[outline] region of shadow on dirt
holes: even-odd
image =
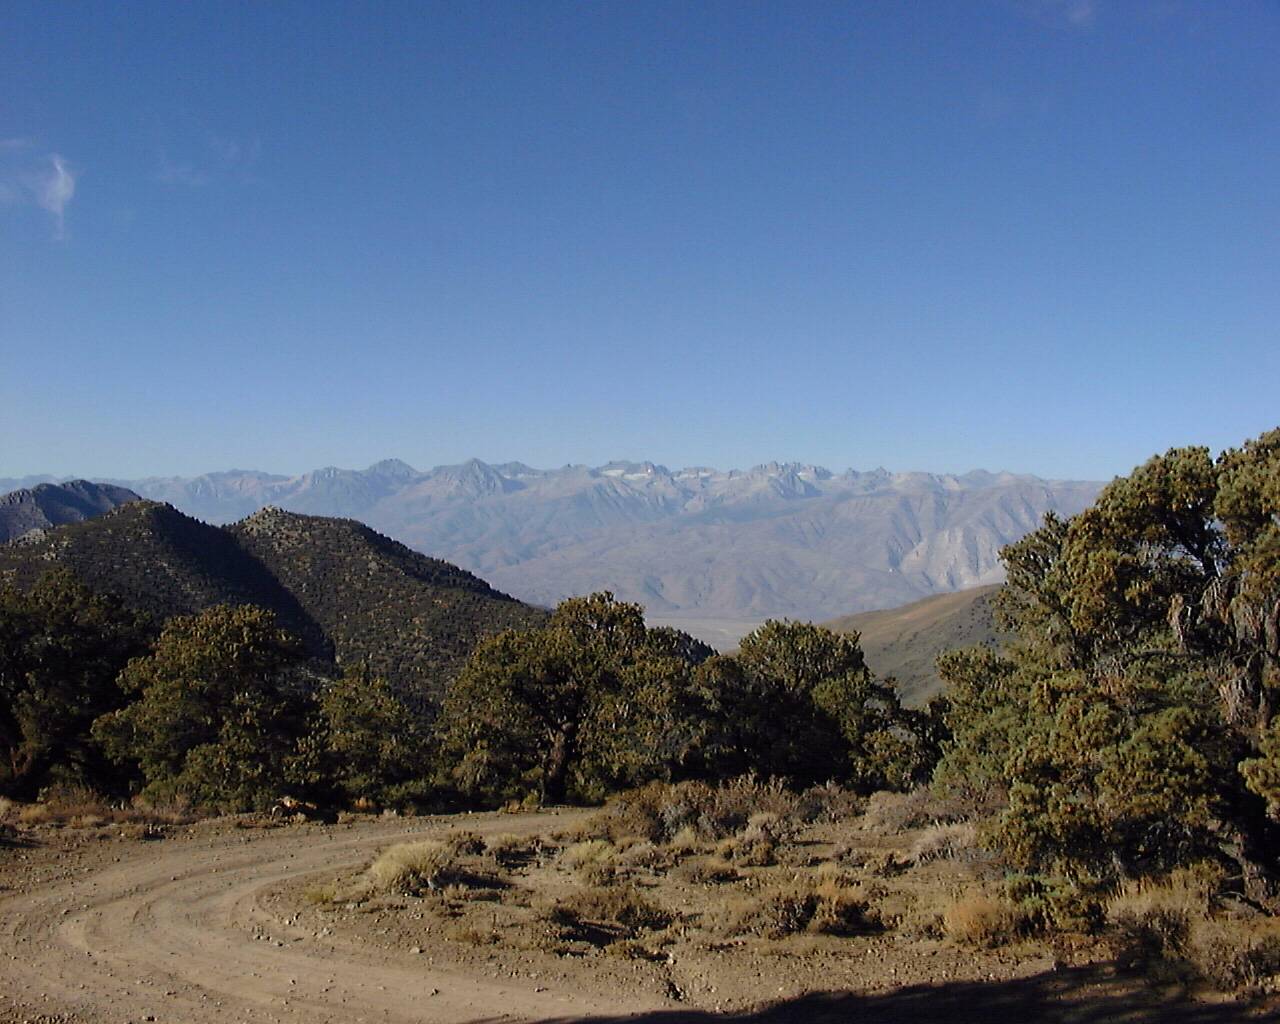
[[[633,1024],[680,1024],[684,1022],[728,1024],[958,1024],[1154,1024],[1219,1024],[1276,1019],[1277,1006],[1194,1002],[1182,994],[1162,996],[1136,978],[1116,975],[1110,968],[1090,967],[1065,969],[1013,981],[909,987],[878,994],[828,993],[809,995],[748,1013],[720,1014],[704,1011],[674,1009],[627,1017]],[[605,1024],[620,1017],[564,1018],[556,1024]]]

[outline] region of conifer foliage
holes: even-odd
[[[1019,637],[1002,655],[980,650],[949,653],[939,665],[950,685],[947,723],[952,735],[935,778],[955,790],[996,795],[1003,807],[993,837],[1010,860],[1027,871],[1088,889],[1126,877],[1156,874],[1206,857],[1225,863],[1248,897],[1274,905],[1278,869],[1275,819],[1280,811],[1280,737],[1275,713],[1280,686],[1280,430],[1213,458],[1205,448],[1171,449],[1109,485],[1090,509],[1066,522],[1049,516],[1042,528],[1002,553],[1009,573],[1002,612]]]

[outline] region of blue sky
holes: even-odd
[[[1011,469],[1061,477],[1106,478],[1173,444],[1233,445],[1280,422],[1280,4],[1023,0],[939,3],[6,4],[0,36],[0,477],[40,472],[124,477],[246,467],[291,471],[399,457],[422,467],[476,456],[546,466],[627,458],[730,467],[782,458],[854,468]]]

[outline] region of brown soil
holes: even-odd
[[[251,820],[224,819],[171,828],[149,841],[117,828],[27,830],[24,845],[0,849],[0,1021],[75,1022],[376,1022],[684,1020],[917,1022],[1128,1021],[1221,1022],[1268,1018],[1277,1008],[1201,998],[1115,975],[1094,950],[1055,953],[1036,945],[974,950],[940,938],[913,938],[910,927],[844,938],[804,935],[781,940],[717,937],[707,925],[719,906],[851,839],[831,825],[805,835],[780,868],[746,869],[728,885],[684,883],[668,872],[639,873],[629,881],[676,915],[662,934],[610,951],[529,941],[537,907],[581,884],[549,856],[512,871],[500,899],[460,900],[442,915],[439,896],[333,900],[315,895],[326,886],[350,887],[375,854],[393,843],[468,829],[484,835],[552,833],[579,826],[586,814],[567,810],[515,816],[482,815],[257,828]],[[884,914],[909,916],[920,903],[975,882],[973,867],[933,864],[884,879],[875,893]],[[852,836],[871,857],[907,843],[910,837]]]

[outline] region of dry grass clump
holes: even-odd
[[[1194,922],[1185,947],[1188,961],[1201,976],[1223,991],[1257,992],[1261,990],[1274,991],[1280,988],[1280,920],[1266,916],[1242,920],[1221,920],[1207,919]]]
[[[726,902],[713,926],[726,936],[753,936],[774,940],[801,933],[836,935],[854,935],[876,930],[880,927],[880,920],[860,886],[848,884],[842,877],[816,875]]]
[[[313,885],[304,890],[302,894],[304,899],[309,903],[316,906],[328,906],[336,902],[340,897],[339,886],[335,883]]]
[[[443,841],[456,856],[475,856],[485,852],[486,844],[482,836],[474,831],[466,830],[455,830],[448,833]]]
[[[585,828],[583,837],[606,838],[616,842],[628,838],[643,839],[658,844],[677,842],[691,853],[700,844],[724,839],[741,831],[755,814],[766,813],[794,828],[805,821],[838,820],[851,814],[858,798],[834,785],[814,787],[799,795],[788,789],[781,780],[762,780],[747,774],[714,787],[695,781],[672,783],[655,782],[612,798]]]
[[[913,842],[909,856],[917,865],[939,860],[971,859],[979,850],[977,827],[970,822],[953,822],[944,824],[935,824],[925,829]]]
[[[667,871],[679,857],[672,847],[658,845],[643,839],[619,851],[614,859],[618,867],[625,869],[640,869],[658,873]]]
[[[1022,927],[1022,917],[1016,907],[1005,901],[984,895],[975,895],[962,898],[946,907],[941,916],[942,931],[955,941],[976,946],[993,947],[1009,942],[1018,935]]]
[[[1111,930],[1118,963],[1123,967],[1149,966],[1161,962],[1175,964],[1182,961],[1193,924],[1207,920],[1209,915],[1209,896],[1204,881],[1188,871],[1177,871],[1161,882],[1134,882],[1126,884],[1105,906],[1106,919]]]
[[[618,873],[618,849],[609,840],[593,839],[572,844],[564,849],[560,855],[560,863],[570,870],[585,884],[593,886],[605,886],[615,881]]]
[[[865,808],[865,801],[862,797],[832,781],[821,785],[811,787],[800,794],[797,800],[797,813],[800,819],[807,822],[824,822],[829,823],[849,820],[858,816]]]
[[[931,825],[959,822],[969,817],[969,809],[960,801],[938,794],[930,786],[922,786],[905,793],[881,791],[874,794],[868,799],[863,817],[864,826],[871,830],[892,833],[898,833]]]
[[[781,834],[785,825],[792,830],[800,821],[800,806],[798,796],[787,789],[781,780],[773,779],[761,782],[753,775],[745,775],[734,779],[713,790],[710,799],[694,823],[699,832],[711,839],[720,839],[742,831],[757,815],[768,815],[775,826],[775,832]]]
[[[773,812],[758,812],[750,817],[745,828],[738,834],[722,840],[716,850],[719,856],[741,866],[765,867],[776,863],[777,850],[783,838],[792,835],[792,829]]]
[[[39,803],[23,804],[5,799],[5,807],[0,807],[0,818],[8,822],[30,827],[43,825],[57,827],[90,828],[121,825],[138,826],[161,826],[187,823],[195,819],[188,807],[181,804],[154,805],[136,799],[129,805],[112,805],[97,793],[84,787],[57,787],[43,793]]]
[[[740,877],[735,866],[719,856],[710,856],[697,858],[683,862],[673,871],[673,875],[680,881],[690,884],[699,885],[723,884],[735,881]]]
[[[426,890],[441,890],[451,886],[466,886],[484,881],[475,871],[469,871],[451,844],[446,841],[427,840],[418,842],[396,844],[386,850],[375,859],[365,873],[365,882],[375,892],[406,894],[418,894]]]
[[[633,887],[590,887],[582,890],[544,909],[541,917],[561,941],[585,942],[595,946],[607,946],[618,941],[634,939],[645,932],[665,928],[672,919],[667,913]]]
[[[503,833],[487,840],[484,844],[484,850],[499,866],[509,869],[528,862],[536,856],[541,847],[538,837],[525,837],[510,833]]]
[[[1280,919],[1263,916],[1243,918],[1215,918],[1211,911],[1211,895],[1217,883],[1216,872],[1181,868],[1159,882],[1129,883],[1106,904],[1106,915],[1119,966],[1182,975],[1193,972],[1224,991],[1280,990]]]
[[[666,849],[676,858],[683,858],[703,851],[706,845],[705,841],[693,826],[684,826],[674,835],[666,845]]]
[[[469,917],[461,917],[446,922],[443,927],[443,933],[448,940],[475,946],[495,945],[502,939],[502,934],[492,920],[482,920]]]
[[[675,783],[653,782],[613,797],[584,827],[589,835],[614,841],[630,838],[643,839],[658,843],[666,842],[684,827],[696,819],[697,809],[710,798],[711,788],[698,782]]]

